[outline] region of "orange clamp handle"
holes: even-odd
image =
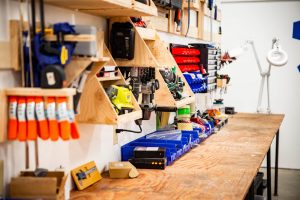
[[[50,139],[48,138],[50,137],[49,132],[48,121],[47,121],[44,109],[45,109],[44,104],[44,102],[43,97],[37,97],[35,98],[36,108],[36,112],[38,123],[38,129],[39,137],[44,140]]]
[[[56,107],[55,98],[53,97],[48,97],[47,102],[47,116],[49,127],[49,131],[50,139],[53,141],[57,141],[59,137],[59,131],[58,122],[56,118]]]
[[[17,139],[18,129],[17,112],[17,101],[18,101],[17,97],[13,96],[10,96],[9,99],[9,114],[8,131],[8,140],[15,140]]]
[[[26,141],[27,139],[27,130],[26,113],[26,98],[24,97],[19,97],[18,100],[18,109],[17,113],[18,117],[18,140],[21,141]]]

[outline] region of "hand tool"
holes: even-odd
[[[50,138],[52,141],[57,141],[59,137],[59,131],[58,122],[56,118],[56,107],[55,98],[53,97],[48,97],[46,102],[47,116],[49,126],[49,130]]]
[[[70,138],[71,132],[71,128],[69,120],[69,115],[67,109],[67,98],[65,97],[57,97],[56,101],[57,105],[57,114],[58,118],[59,126],[60,137],[64,140],[69,140]]]
[[[97,182],[103,178],[101,176],[94,161],[92,161],[90,162],[85,164],[72,170],[71,169],[71,174],[74,181],[76,185],[78,190],[82,190]]]
[[[35,101],[34,97],[29,97],[31,96],[27,97],[26,98],[27,102],[26,103],[26,110],[27,128],[27,139],[30,140],[36,140],[37,138],[37,122],[35,116]]]
[[[13,140],[17,139],[18,129],[17,111],[17,101],[18,101],[17,97],[13,96],[10,96],[9,99],[9,116],[8,133],[8,140]]]
[[[18,120],[18,140],[21,141],[26,141],[27,139],[27,130],[26,113],[26,98],[24,97],[19,97],[18,100],[18,114],[17,112]]]
[[[46,117],[44,103],[43,97],[36,97],[35,99],[36,107],[35,105],[35,110],[37,118],[38,124],[38,129],[39,137],[44,140],[50,139],[49,138],[49,130],[48,123]]]

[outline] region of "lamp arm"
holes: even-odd
[[[261,66],[258,56],[255,46],[253,41],[247,41],[247,43],[251,45],[253,52],[253,53],[255,57],[256,62],[260,72],[261,76],[264,76],[264,73]]]

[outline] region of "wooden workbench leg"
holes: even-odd
[[[278,165],[279,149],[279,128],[276,135],[276,147],[275,162],[275,178],[274,182],[275,180],[274,187],[274,196],[278,196]]]
[[[271,153],[271,149],[270,147],[267,153],[267,200],[271,200],[272,199],[271,184],[271,155],[270,151]]]

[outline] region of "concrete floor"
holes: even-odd
[[[275,196],[274,195],[273,200],[300,200],[300,170],[280,169],[279,168],[278,185],[278,195],[280,196]],[[274,169],[272,169],[272,195],[274,191]],[[264,178],[266,178],[266,168],[261,168],[260,172],[264,172]],[[264,192],[265,200],[267,191],[266,189]]]

